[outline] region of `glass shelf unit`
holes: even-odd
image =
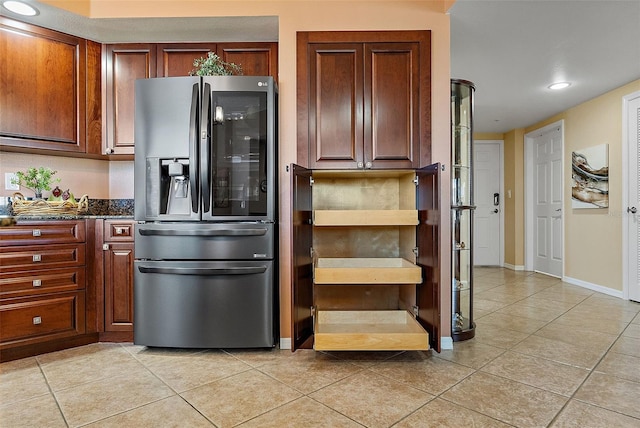
[[[475,324],[473,320],[473,213],[475,208],[473,198],[473,158],[472,154],[473,136],[473,96],[475,89],[473,83],[465,80],[451,79],[451,119],[452,123],[451,138],[452,151],[451,156],[452,167],[451,178],[451,214],[452,248],[452,340],[461,341],[473,338],[475,334]]]

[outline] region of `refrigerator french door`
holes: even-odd
[[[135,217],[136,221],[134,291],[134,343],[147,346],[211,348],[271,347],[275,345],[277,247],[276,196],[276,124],[277,92],[272,77],[181,77],[137,80],[136,84],[135,149]]]

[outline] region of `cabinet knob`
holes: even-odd
[[[32,286],[35,287],[41,287],[42,285],[42,281],[38,279],[32,281]]]
[[[357,167],[358,169],[362,169],[364,166],[363,162],[357,162]]]
[[[109,244],[105,244],[107,243],[103,244],[102,249],[106,251],[109,250],[110,246],[109,248]]]
[[[371,169],[372,167],[372,163],[370,162],[366,162],[365,167],[367,169]]]
[[[42,323],[42,320],[40,316],[36,316],[35,318],[34,316],[32,320],[33,324],[34,325],[38,325]]]
[[[36,254],[32,256],[32,261],[35,262],[40,262],[41,260],[41,256],[40,254]]]
[[[114,149],[112,148],[106,148],[105,153],[108,154],[112,154],[114,153]]]
[[[36,237],[40,237],[41,235],[41,230],[39,229],[33,229],[32,232],[32,236]]]

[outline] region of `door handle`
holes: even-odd
[[[629,207],[628,206],[627,211],[632,214],[636,214],[637,212],[637,208],[635,207]]]
[[[495,206],[499,206],[499,193],[494,193],[493,196],[493,205]]]

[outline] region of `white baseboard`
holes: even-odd
[[[447,337],[441,336],[441,349],[444,350],[449,350],[453,349],[453,341],[452,337]]]
[[[524,265],[514,265],[506,263],[505,262],[502,266],[511,270],[518,271],[524,271],[525,269]]]
[[[289,350],[291,349],[291,338],[280,338],[280,342],[279,345],[280,349],[284,349]]]
[[[561,281],[597,292],[599,292],[614,297],[623,298],[623,290],[617,290],[607,287],[591,283],[577,279],[565,276],[563,276]]]

